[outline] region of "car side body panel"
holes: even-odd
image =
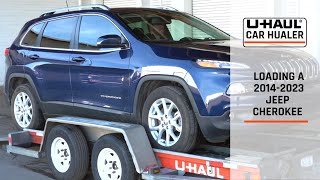
[[[6,78],[5,91],[8,98],[10,94],[10,80],[17,75],[21,75],[29,81],[34,87],[44,108],[44,113],[47,117],[61,115],[81,116],[90,118],[114,120],[125,122],[137,122],[137,102],[143,83],[150,81],[169,81],[177,83],[185,90],[196,116],[203,135],[210,141],[215,142],[215,136],[226,138],[229,134],[229,98],[225,93],[230,81],[230,71],[226,69],[200,68],[194,61],[198,59],[217,58],[228,61],[228,48],[221,46],[217,52],[215,46],[205,50],[208,45],[204,44],[188,45],[181,46],[177,45],[146,43],[138,40],[116,16],[109,12],[96,10],[88,11],[62,13],[58,15],[53,15],[48,19],[63,16],[80,16],[86,14],[104,16],[110,20],[123,34],[130,45],[128,49],[106,53],[83,52],[79,50],[60,50],[23,47],[19,45],[21,39],[31,25],[37,22],[45,21],[49,18],[43,17],[28,22],[9,50],[12,61],[12,65],[8,68]],[[82,64],[73,62],[72,57],[84,57],[87,61]],[[36,61],[27,57],[34,54],[40,56]],[[195,50],[194,46],[201,47]]]
[[[28,56],[35,55],[39,56],[39,59],[33,60],[27,57],[25,63],[25,73],[31,77],[33,77],[33,81],[36,81],[37,89],[41,90],[39,92],[40,99],[45,102],[55,101],[58,102],[72,102],[72,93],[71,89],[69,73],[70,69],[69,60],[71,51],[43,50],[45,49],[33,49],[29,51]]]

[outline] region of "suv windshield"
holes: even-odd
[[[197,41],[204,41],[221,40],[225,40],[230,39],[230,36],[213,26],[199,19],[187,14],[173,11],[154,10],[150,10],[142,9],[144,10],[122,11],[114,12],[129,28],[138,38],[144,41],[155,42],[174,42]]]

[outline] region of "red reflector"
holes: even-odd
[[[9,48],[6,48],[4,53],[6,57],[7,56],[9,55]]]

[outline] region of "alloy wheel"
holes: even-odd
[[[161,98],[157,100],[151,105],[148,116],[148,123],[149,129],[151,132],[152,137],[161,145],[165,147],[169,147],[172,146],[177,143],[181,135],[182,131],[182,118],[179,110],[175,103],[174,103],[170,100],[166,98]]]
[[[20,127],[25,128],[27,128],[30,124],[32,120],[33,111],[32,107],[32,102],[29,96],[24,92],[20,92],[16,97],[14,103],[14,113],[15,119]]]

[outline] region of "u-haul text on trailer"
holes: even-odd
[[[208,167],[204,165],[195,163],[182,161],[176,160],[175,161],[175,169],[178,170],[186,172],[188,172],[203,175],[207,176],[212,177],[223,179],[224,179],[224,176],[220,174],[220,168],[216,167]]]
[[[243,44],[245,47],[252,46],[288,46],[301,47],[305,47],[307,43],[307,20],[304,18],[244,18],[243,23]]]

